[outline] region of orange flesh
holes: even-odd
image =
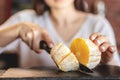
[[[71,51],[74,53],[78,60],[78,61],[84,65],[87,65],[89,58],[89,49],[85,41],[86,40],[81,38],[77,38],[73,40],[70,47]]]

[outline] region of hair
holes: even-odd
[[[44,0],[34,0],[33,4],[33,8],[36,12],[38,15],[42,15],[44,12],[48,10],[49,12],[50,9],[48,5],[46,4]],[[81,11],[85,11],[85,9],[84,5],[83,0],[75,0],[74,3],[74,5],[76,9]]]

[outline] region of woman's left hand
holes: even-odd
[[[112,60],[113,54],[116,50],[116,47],[110,43],[107,37],[103,35],[101,35],[98,33],[94,33],[90,35],[90,40],[91,40],[98,46],[100,51],[102,52],[102,56],[101,63],[107,63]]]

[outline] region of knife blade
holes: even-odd
[[[79,64],[79,69],[81,70],[78,70],[82,72],[93,73],[93,71],[84,65],[80,63]]]
[[[49,48],[49,47],[45,41],[43,40],[41,40],[39,45],[40,49],[44,49],[46,51],[50,54],[51,48]],[[79,71],[87,73],[93,73],[93,71],[84,65],[80,63],[79,64]]]

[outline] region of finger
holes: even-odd
[[[107,51],[102,54],[102,59],[100,60],[104,63],[107,63],[112,60],[113,56],[114,55],[110,53],[112,52]]]
[[[98,36],[99,35],[101,35],[97,32],[92,34],[91,34],[89,38],[91,39],[89,40],[93,40],[92,41],[96,39]]]
[[[20,33],[20,37],[24,42],[26,39],[26,33],[25,32],[21,33],[23,32]]]
[[[107,51],[110,45],[110,43],[105,42],[99,46],[100,51],[103,52]]]
[[[96,39],[93,40],[94,43],[98,46],[99,46],[103,43],[105,42],[109,42],[106,36],[101,35],[100,37],[99,34],[96,38]]]
[[[43,50],[39,49],[40,50],[35,50],[37,51],[33,50],[37,53],[37,54],[42,53]]]
[[[101,56],[101,63],[107,63],[108,61],[108,60],[105,55],[105,54],[104,52]]]
[[[46,42],[51,49],[54,45],[53,41],[50,36],[49,36],[47,32],[44,32],[42,36],[43,38]]]
[[[28,32],[27,35],[28,46],[31,48],[32,48],[33,37],[33,33],[32,32]]]
[[[41,53],[41,49],[39,47],[39,43],[41,39],[40,33],[37,31],[33,31],[33,42],[32,46],[33,44],[32,48],[35,52],[40,53]]]
[[[52,48],[54,45],[52,39],[49,37],[47,36],[44,38],[49,47]]]
[[[28,46],[28,40],[26,34],[28,34],[24,32],[20,34],[20,36],[23,42],[24,41]]]
[[[112,46],[109,46],[108,50],[112,53],[113,53],[117,50],[115,46],[111,45]]]

